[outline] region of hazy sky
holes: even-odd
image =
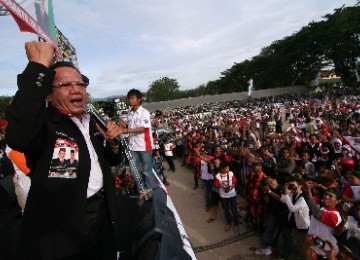
[[[55,19],[55,23],[76,48],[81,71],[90,78],[89,92],[93,97],[98,98],[127,93],[129,89],[136,88],[146,92],[151,82],[165,76],[178,80],[181,90],[196,88],[200,85],[219,78],[221,72],[229,68],[236,62],[241,62],[258,54],[263,47],[294,33],[312,21],[319,21],[323,16],[344,5],[351,6],[356,4],[357,0],[303,0],[299,1],[277,0],[143,0],[53,0]],[[24,42],[37,39],[37,35],[20,32],[11,16],[0,17],[0,95],[13,95],[16,90],[16,75],[25,68],[27,61],[24,50]]]

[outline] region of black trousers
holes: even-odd
[[[87,200],[85,222],[86,227],[82,241],[82,250],[78,254],[61,259],[63,260],[116,260],[116,254],[115,237],[112,228],[108,210],[105,199],[104,197],[93,196]]]
[[[224,210],[226,222],[230,226],[233,219],[234,224],[237,225],[239,224],[239,218],[237,209],[237,205],[236,196],[228,198],[221,198],[221,202]]]
[[[170,170],[175,171],[175,165],[173,160],[173,156],[166,156],[166,160],[169,165],[170,169]]]

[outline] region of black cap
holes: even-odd
[[[337,199],[338,199],[338,200],[342,198],[342,193],[340,189],[333,187],[331,187],[326,190],[325,191],[325,192],[329,192],[335,194]]]

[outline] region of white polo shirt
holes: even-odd
[[[173,156],[173,152],[174,146],[172,143],[165,143],[164,147],[165,151],[165,156]]]
[[[208,163],[206,161],[202,160],[201,159],[201,164],[200,168],[201,174],[201,179],[204,180],[213,180],[214,178],[214,176],[209,172]]]
[[[144,108],[141,105],[136,111],[130,110],[127,117],[127,124],[129,129],[141,128],[145,128],[145,131],[142,133],[129,133],[129,149],[132,151],[151,151],[153,148],[153,141],[150,115],[149,111]]]

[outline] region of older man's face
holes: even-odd
[[[69,114],[73,116],[81,116],[84,112],[84,107],[87,101],[87,97],[86,86],[80,83],[84,83],[81,76],[78,71],[70,67],[60,67],[55,69],[56,73],[53,82],[53,88],[51,93],[49,94],[48,99],[54,107],[65,113]],[[70,87],[67,83],[71,83]]]

